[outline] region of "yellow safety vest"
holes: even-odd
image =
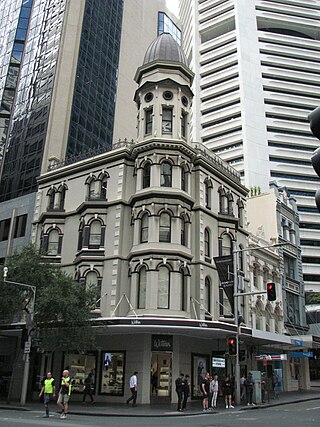
[[[71,390],[72,386],[71,385],[71,381],[70,377],[65,377],[67,378],[62,378],[61,382],[61,386],[64,386],[65,383],[69,383],[68,392],[69,397],[71,394]]]
[[[53,393],[53,387],[54,379],[52,378],[47,378],[46,380],[45,378],[44,385],[44,393],[51,394]]]

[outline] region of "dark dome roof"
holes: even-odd
[[[187,66],[187,59],[181,47],[180,46],[169,33],[163,33],[155,39],[150,45],[147,50],[144,58],[143,65],[156,61],[179,62]]]

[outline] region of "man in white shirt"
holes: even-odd
[[[129,403],[132,399],[133,401],[133,402],[132,406],[134,407],[136,406],[137,392],[137,376],[138,372],[136,370],[130,378],[129,386],[132,395],[131,396],[127,401],[127,405],[129,405]]]

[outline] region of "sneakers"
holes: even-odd
[[[252,406],[256,406],[256,404],[254,403],[252,403]]]
[[[252,405],[248,402],[247,405],[248,406]]]
[[[228,407],[230,406],[226,405],[226,409],[230,408]]]
[[[234,407],[235,406],[231,405],[228,407],[234,409]]]
[[[67,417],[65,413],[62,413],[60,417],[60,419],[66,419],[66,417]]]

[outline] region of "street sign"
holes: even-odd
[[[270,361],[281,360],[287,360],[287,354],[272,355],[268,355],[264,354],[266,355],[258,355],[256,356],[256,360],[266,360]]]
[[[303,347],[303,341],[295,339],[291,339],[291,342],[294,346],[299,347]]]
[[[292,352],[289,354],[291,358],[313,358],[313,352]]]
[[[26,341],[25,344],[24,350],[24,354],[30,353],[31,349],[31,343],[30,341]]]

